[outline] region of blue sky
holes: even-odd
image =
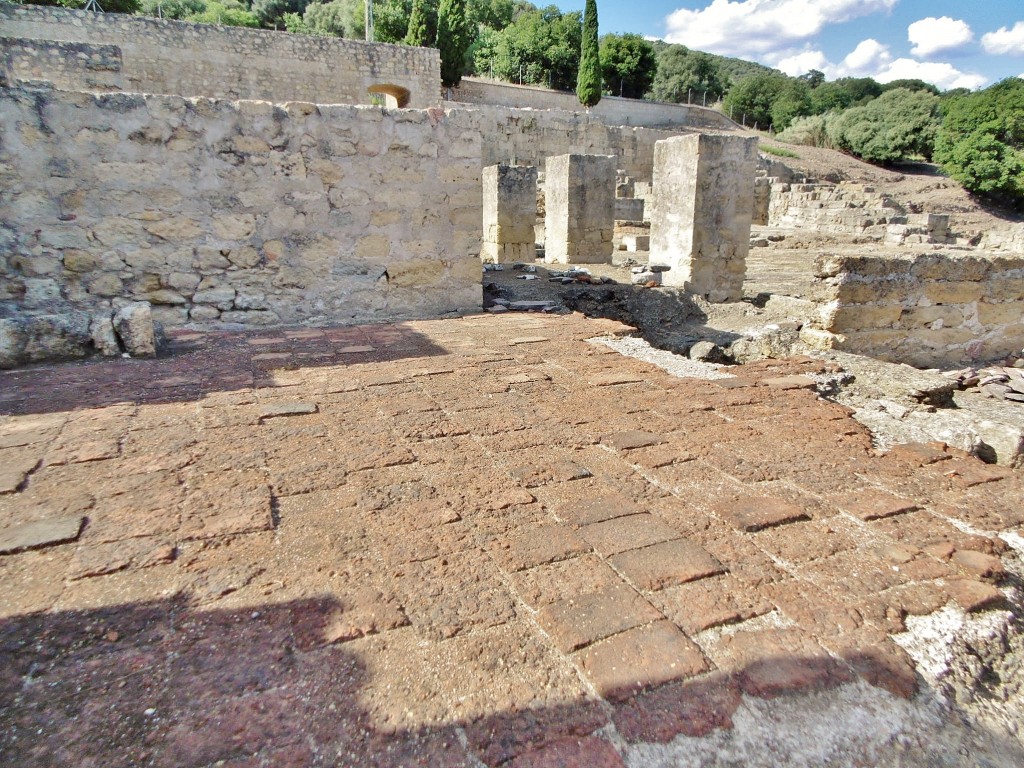
[[[904,78],[921,78],[945,89],[955,87],[981,88],[1009,76],[1024,76],[1024,0],[813,0],[598,0],[600,32],[633,32],[686,45],[691,48],[756,61],[798,76],[812,68],[825,72],[829,80],[845,76],[871,76],[882,82]],[[553,0],[562,10],[582,10],[584,0]]]

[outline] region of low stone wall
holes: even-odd
[[[410,91],[409,107],[427,107],[439,103],[440,79],[438,50],[223,26],[188,23],[117,14],[106,14],[32,5],[16,5],[0,2],[0,36],[120,47],[125,91],[236,99],[297,100],[325,103],[372,104],[368,89],[376,85],[395,85]]]
[[[998,358],[1024,349],[1024,258],[934,252],[915,255],[829,255],[818,258],[814,296],[821,306],[808,341],[824,342],[836,348],[920,367],[956,366],[967,363]]]
[[[707,128],[718,130],[735,130],[737,125],[723,114],[712,109],[694,105],[686,105],[604,96],[599,103],[588,111],[581,106],[575,94],[535,87],[488,81],[475,78],[463,78],[459,87],[451,90],[451,99],[461,103],[586,113],[595,117],[605,124],[614,126]]]
[[[1001,228],[991,229],[985,232],[980,243],[980,247],[987,250],[1000,251],[1007,251],[1020,254],[1024,252],[1024,224],[1016,224]]]
[[[0,38],[0,69],[4,85],[13,85],[28,81],[47,81],[58,88],[69,90],[112,91],[123,90],[121,54],[120,48],[116,46],[11,38]]]
[[[438,109],[389,111],[374,107],[320,106],[304,103],[233,102],[151,95],[71,93],[44,88],[0,89],[0,316],[114,309],[131,301],[151,301],[155,319],[169,326],[238,323],[254,325],[347,323],[431,316],[480,308],[481,136],[469,115]]]

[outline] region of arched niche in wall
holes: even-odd
[[[376,84],[368,87],[368,93],[375,95],[382,95],[385,99],[385,106],[388,108],[403,108],[407,106],[411,97],[411,93],[408,88],[393,84]]]

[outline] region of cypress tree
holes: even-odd
[[[438,14],[437,46],[440,52],[442,85],[446,88],[459,86],[465,64],[466,53],[473,41],[475,29],[466,12],[466,0],[442,0]]]
[[[430,47],[434,42],[429,32],[427,0],[414,0],[410,16],[408,29],[405,39],[405,43],[412,46],[425,47]]]
[[[581,51],[576,91],[580,103],[589,108],[596,105],[601,99],[602,86],[601,65],[599,53],[598,30],[598,16],[596,0],[586,0],[582,31]]]

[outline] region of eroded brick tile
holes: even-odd
[[[862,488],[834,499],[838,507],[862,520],[868,521],[885,518],[917,510],[919,506],[915,501],[897,496],[882,490],[871,488]]]
[[[741,531],[754,532],[767,528],[800,520],[807,520],[808,516],[801,507],[774,498],[758,497],[748,495],[740,498],[717,504],[713,508],[715,513]]]
[[[638,588],[649,591],[659,590],[665,587],[701,579],[724,572],[723,565],[695,542],[678,539],[620,553],[610,558],[609,562]]]
[[[543,525],[535,528],[510,533],[508,537],[495,541],[489,551],[503,569],[514,572],[564,559],[590,551],[590,545],[570,528],[558,525]]]
[[[512,620],[516,615],[512,596],[502,584],[496,567],[487,555],[471,550],[467,550],[431,560],[409,564],[393,571],[396,586],[406,613],[418,631],[431,638],[448,638],[470,629],[498,626]]]
[[[606,435],[601,438],[601,443],[618,451],[631,451],[636,449],[659,445],[665,442],[665,438],[661,435],[645,431],[633,430]]]
[[[698,537],[699,542],[726,567],[730,573],[744,583],[756,587],[788,578],[787,573],[779,568],[772,560],[751,541],[750,537],[730,530],[722,534],[716,530],[706,538]]]
[[[993,585],[983,582],[970,579],[951,579],[943,581],[943,587],[964,611],[969,613],[1003,607],[1006,601],[1002,592]]]
[[[560,650],[567,652],[584,647],[596,641],[627,629],[659,619],[661,615],[655,608],[635,591],[620,581],[598,591],[560,600],[541,608],[537,615],[537,621],[550,636]]]
[[[583,526],[616,518],[643,513],[645,511],[630,499],[619,493],[613,493],[597,496],[589,496],[579,499],[574,499],[555,505],[555,512],[558,517],[574,525]]]
[[[884,533],[895,540],[919,547],[934,556],[947,560],[955,549],[966,549],[997,555],[1006,551],[1008,545],[1001,539],[964,533],[936,515],[924,510],[919,510],[894,517],[878,520],[872,523],[873,529]],[[949,552],[943,557],[941,556],[947,547]]]
[[[970,550],[957,550],[952,554],[951,563],[966,574],[974,578],[981,579],[998,583],[1005,577],[1006,573],[1001,560],[995,556]]]
[[[629,630],[592,645],[574,656],[576,662],[601,696],[610,701],[622,701],[643,690],[677,680],[683,680],[701,674],[711,667],[699,648],[668,621],[658,622]]]
[[[616,707],[613,717],[618,732],[628,741],[634,743],[668,743],[677,736],[702,737],[719,728],[728,729],[732,727],[732,716],[741,702],[741,691],[731,676],[713,673],[705,677],[687,682],[673,682],[639,694]]]
[[[800,574],[828,591],[841,595],[857,596],[881,593],[885,590],[912,580],[908,575],[901,571],[900,567],[881,559],[878,555],[866,550],[851,550],[818,560],[798,568]]]
[[[185,538],[195,539],[232,534],[248,533],[272,529],[274,525],[269,484],[264,473],[256,471],[218,472],[210,475],[193,476],[189,481],[186,495],[182,503],[181,535]]]
[[[792,563],[803,563],[829,556],[856,546],[855,534],[839,521],[832,520],[828,521],[818,521],[796,522],[783,527],[762,530],[753,536],[754,543],[775,558]]]
[[[630,451],[628,455],[628,461],[638,466],[648,469],[655,469],[694,460],[697,456],[694,452],[668,445],[657,445],[648,447],[640,448]]]
[[[745,693],[761,698],[771,698],[793,692],[819,690],[835,687],[851,680],[851,675],[847,667],[833,658],[804,631],[793,629],[767,629],[758,631],[744,631],[723,635],[709,652],[718,666],[736,674]]]
[[[674,623],[690,636],[713,627],[732,624],[771,612],[775,608],[758,589],[753,588],[730,575],[720,575],[666,588],[650,597],[651,601]]]
[[[562,600],[571,599],[590,592],[601,591],[608,587],[621,584],[621,577],[595,554],[586,554],[579,557],[550,563],[509,575],[512,585],[523,601],[535,609]]]
[[[513,477],[526,488],[531,488],[554,483],[565,482],[591,477],[590,471],[577,463],[567,460],[556,460],[550,463],[541,465],[522,465],[514,467],[510,470]]]
[[[678,538],[678,534],[672,527],[667,525],[651,514],[637,514],[582,526],[580,533],[597,551],[606,556]]]
[[[895,643],[881,630],[867,629],[824,640],[831,651],[851,667],[854,672],[872,686],[883,689],[900,698],[909,699],[917,693],[918,687],[916,668],[913,661],[904,649]]]
[[[855,608],[856,598],[847,595],[830,593],[809,582],[799,579],[790,579],[763,586],[761,592],[769,599],[787,616],[810,633],[820,636],[834,636],[854,631],[861,627],[864,621],[862,614]],[[867,602],[882,604],[882,599],[874,593]]]
[[[944,443],[938,441],[925,443],[908,443],[895,446],[886,454],[886,458],[896,462],[919,467],[950,459],[952,455],[947,451],[948,446]]]
[[[625,764],[610,742],[595,736],[589,736],[576,739],[563,739],[536,750],[525,753],[516,758],[509,764],[510,768],[625,768]]]
[[[968,488],[998,481],[1012,476],[1012,472],[1006,469],[983,464],[979,461],[971,459],[969,460],[954,460],[942,466],[942,474],[953,482],[953,486]]]

